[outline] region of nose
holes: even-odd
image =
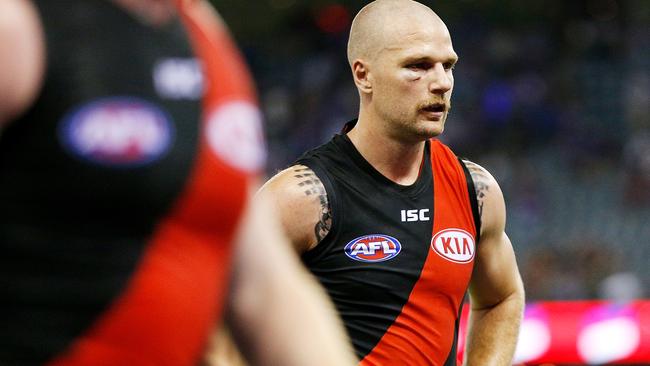
[[[451,70],[446,70],[442,63],[436,63],[432,70],[430,83],[429,84],[429,91],[434,94],[443,94],[449,91],[453,86],[453,78]]]

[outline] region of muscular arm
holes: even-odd
[[[23,112],[35,98],[40,87],[44,64],[44,48],[42,32],[37,13],[30,2],[26,0],[1,0],[0,5],[0,129],[13,118]]]
[[[332,218],[328,197],[322,182],[310,168],[302,165],[296,165],[280,172],[265,184],[257,195],[264,197],[269,202],[274,213],[280,220],[282,227],[298,253],[303,253],[315,247],[327,234],[331,228]]]
[[[475,183],[481,221],[481,234],[477,249],[475,266],[469,288],[471,307],[466,351],[464,365],[474,366],[511,365],[514,353],[524,306],[524,291],[511,242],[505,233],[505,206],[502,193],[496,181],[485,169],[474,163],[465,161]]]
[[[335,366],[356,364],[355,359],[341,323],[336,314],[333,306],[324,292],[302,266],[291,249],[262,196],[257,198],[243,224],[243,229],[239,238],[239,251],[236,263],[232,294],[228,314],[228,323],[240,348],[253,365],[328,365]]]

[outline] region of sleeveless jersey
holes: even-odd
[[[472,271],[478,231],[478,211],[472,179],[464,165],[445,145],[434,139],[427,141],[420,174],[416,182],[409,186],[396,184],[374,169],[359,153],[346,135],[336,135],[330,142],[303,155],[296,163],[310,167],[321,180],[326,190],[333,218],[331,230],[314,249],[304,254],[303,260],[328,292],[341,315],[362,365],[455,365],[459,314]]]
[[[220,316],[224,304],[233,250],[231,243],[244,206],[248,183],[263,163],[264,150],[259,129],[260,120],[250,77],[223,24],[199,1],[177,2],[180,16],[162,27],[150,27],[107,0],[36,0],[36,5],[44,29],[47,63],[42,89],[33,106],[20,118],[7,125],[0,138],[0,365],[192,365],[199,359],[209,333]]]

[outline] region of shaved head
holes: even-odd
[[[368,61],[373,59],[384,49],[394,44],[399,43],[400,37],[411,33],[411,24],[429,24],[440,29],[448,36],[448,30],[442,21],[432,9],[420,3],[410,0],[376,0],[362,8],[354,19],[351,27],[347,52],[348,60],[351,66],[357,58]]]
[[[353,79],[360,96],[359,126],[371,125],[397,140],[410,143],[424,140],[441,134],[451,105],[451,97],[454,85],[453,70],[458,58],[453,46],[449,30],[437,14],[427,6],[412,0],[376,0],[367,5],[356,15],[351,27],[347,51]]]

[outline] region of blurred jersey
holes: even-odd
[[[162,27],[149,27],[121,8],[106,0],[35,0],[44,29],[47,54],[46,72],[38,99],[22,117],[9,124],[0,139],[0,364],[113,365],[195,365],[224,304],[233,250],[231,243],[245,202],[248,183],[264,163],[265,153],[251,79],[223,24],[204,2],[188,2],[178,6],[180,16]]]

